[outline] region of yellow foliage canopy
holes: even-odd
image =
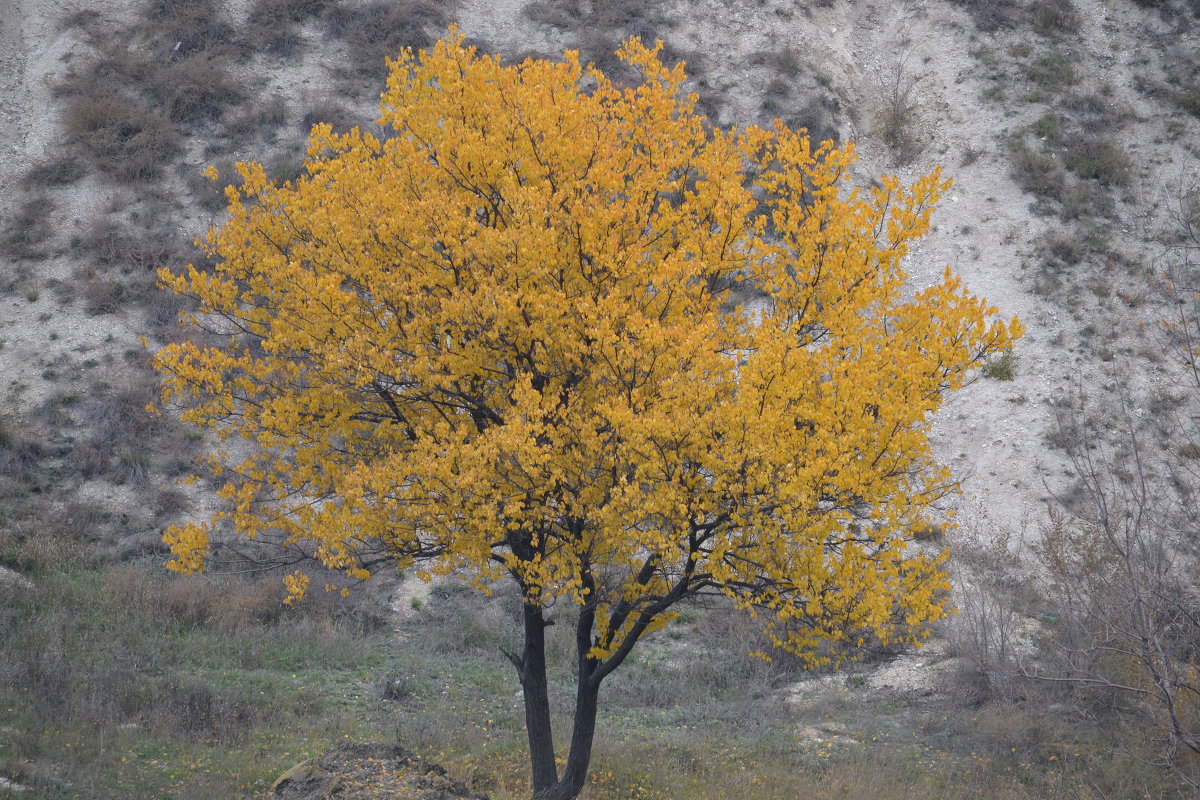
[[[674,601],[715,591],[772,614],[774,643],[811,656],[822,642],[905,638],[942,613],[940,559],[914,555],[904,546],[952,484],[928,450],[928,416],[986,355],[1010,347],[1020,323],[988,322],[995,310],[968,293],[948,270],[941,284],[907,295],[902,260],[947,184],[936,171],[905,188],[891,177],[865,193],[843,186],[855,154],[784,128],[712,131],[681,91],[682,69],[661,66],[656,52],[632,40],[621,53],[645,78],[633,88],[616,85],[575,58],[507,66],[450,36],[427,52],[393,61],[381,108],[382,135],[313,129],[307,175],[283,186],[271,185],[260,164],[241,165],[242,186],[229,192],[231,218],[208,238],[216,271],[162,272],[167,287],[200,300],[192,322],[225,334],[217,346],[183,341],[157,354],[166,400],[182,405],[185,420],[258,445],[230,467],[227,517],[243,535],[277,531],[328,566],[362,578],[375,559],[474,576],[478,586],[507,573],[534,604],[564,597],[596,613],[591,659],[607,659],[662,622]],[[168,532],[179,570],[201,569],[212,525],[187,525]]]

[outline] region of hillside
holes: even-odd
[[[627,34],[664,40],[667,56],[684,61],[702,108],[721,126],[782,121],[857,147],[856,185],[892,173],[909,182],[941,164],[956,183],[907,263],[914,292],[938,280],[946,266],[1028,332],[1016,348],[949,400],[932,425],[938,456],[961,481],[954,526],[918,546],[951,549],[958,613],[919,652],[882,652],[844,672],[806,674],[797,663],[750,660],[755,628],[723,608],[689,611],[612,684],[589,797],[830,797],[869,791],[881,797],[1185,797],[1198,759],[1155,708],[1125,694],[1091,636],[1108,611],[1086,603],[1153,579],[1153,620],[1173,615],[1169,685],[1195,688],[1195,463],[1194,263],[1200,250],[1200,4],[1193,0],[738,0],[367,2],[348,0],[108,0],[67,8],[24,0],[0,0],[0,195],[5,211],[0,236],[0,604],[0,779],[0,796],[93,797],[249,797],[294,763],[339,741],[396,738],[493,798],[521,796],[526,778],[516,680],[499,650],[514,633],[513,596],[489,605],[452,580],[429,587],[409,576],[381,575],[350,595],[283,609],[278,576],[252,570],[262,553],[227,552],[229,576],[205,580],[168,576],[162,529],[216,508],[215,481],[184,482],[209,443],[174,420],[144,411],[156,396],[148,355],[179,334],[174,319],[185,303],[155,288],[155,269],[205,258],[191,241],[223,218],[223,187],[238,160],[261,159],[277,181],[301,174],[306,130],[324,120],[339,129],[373,124],[387,54],[435,40],[452,21],[480,48],[509,58],[556,57],[569,46],[606,69],[618,68],[611,53]],[[1109,554],[1093,523],[1138,518],[1145,526],[1113,523],[1154,562],[1086,574],[1070,553]],[[1200,704],[1192,697],[1171,718],[1200,742]],[[1152,695],[1160,686],[1153,670],[1132,688]],[[200,174],[211,163],[222,174],[215,185]]]

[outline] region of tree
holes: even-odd
[[[712,131],[681,91],[683,68],[664,68],[655,51],[632,39],[619,54],[643,78],[620,87],[567,52],[564,63],[530,60],[514,67],[478,53],[453,32],[427,52],[404,52],[391,66],[377,134],[313,129],[305,177],[273,186],[258,164],[239,165],[242,185],[229,191],[230,219],[207,240],[215,271],[162,272],[163,284],[200,302],[190,321],[220,337],[217,342],[181,341],[157,353],[165,396],[190,423],[255,444],[227,466],[226,509],[213,521],[168,530],[177,571],[202,569],[214,524],[224,521],[246,536],[274,532],[305,555],[356,580],[388,565],[419,566],[422,577],[462,574],[483,592],[500,577],[516,581],[523,599],[523,644],[510,656],[523,689],[535,797],[572,798],[583,788],[602,682],[680,603],[703,594],[724,595],[743,610],[769,615],[768,639],[817,663],[834,657],[827,646],[917,640],[944,611],[942,561],[904,548],[953,485],[927,444],[928,416],[982,359],[1011,345],[1020,323],[987,322],[992,310],[951,276],[908,297],[901,263],[910,242],[927,231],[932,205],[948,185],[936,171],[905,188],[889,177],[865,194],[842,187],[855,155],[785,128]],[[555,763],[544,648],[548,606],[576,603],[577,693],[569,751],[561,775]],[[294,597],[303,594],[309,579],[298,571],[286,579]]]

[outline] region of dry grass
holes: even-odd
[[[364,5],[350,6],[335,5],[326,15],[326,35],[343,41],[350,61],[348,78],[356,85],[369,80],[372,86],[384,76],[385,58],[394,58],[403,47],[423,48],[431,44],[452,20],[450,4],[424,0],[402,0],[398,3],[387,0],[375,0]]]
[[[114,95],[91,96],[81,93],[73,98],[65,114],[64,125],[72,142],[98,170],[125,182],[141,182],[156,179],[162,174],[167,163],[182,152],[182,138],[167,115],[161,111],[148,109]]]
[[[53,230],[51,224],[54,218],[55,203],[47,194],[36,193],[25,197],[0,230],[0,252],[15,260],[37,260],[45,258],[49,253],[48,247],[52,238]]]
[[[300,28],[304,22],[329,10],[336,5],[332,0],[256,0],[250,11],[244,32],[245,39],[252,48],[278,57],[291,58],[303,51],[304,43]]]
[[[87,165],[80,159],[73,155],[64,155],[36,163],[30,167],[22,178],[22,185],[27,189],[36,189],[48,187],[59,187],[73,184],[87,174]]]
[[[142,9],[142,20],[143,30],[152,34],[155,41],[159,43],[163,53],[174,53],[184,57],[193,54],[201,54],[206,57],[222,55],[231,56],[240,56],[245,54],[236,31],[231,23],[223,14],[221,0],[148,0]]]
[[[977,29],[986,33],[992,33],[997,31],[1010,29],[1019,25],[1025,19],[1025,10],[1019,0],[951,0],[955,4],[965,9],[970,15]]]

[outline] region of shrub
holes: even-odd
[[[300,52],[304,43],[298,26],[306,20],[323,12],[331,6],[329,0],[256,0],[249,14],[244,35],[247,49],[254,52],[263,51],[278,57],[291,57]]]
[[[1039,198],[1059,200],[1062,196],[1066,182],[1066,175],[1064,170],[1050,154],[1032,150],[1023,138],[1013,138],[1010,145],[1012,155],[1011,164],[1012,177],[1023,190]]]
[[[335,131],[347,131],[356,124],[356,117],[351,114],[335,92],[324,92],[305,98],[305,112],[300,121],[301,127],[306,133],[311,130],[313,126],[319,123],[329,123]]]
[[[1010,381],[1015,378],[1016,356],[1012,350],[1008,349],[998,356],[986,362],[983,366],[981,372],[984,377],[1004,381]]]
[[[1081,135],[1068,142],[1064,160],[1065,166],[1081,178],[1098,180],[1103,186],[1127,186],[1132,180],[1132,164],[1123,149],[1109,140],[1089,135]]]
[[[805,128],[813,142],[832,141],[836,143],[841,140],[840,129],[836,126],[830,106],[820,100],[812,98],[786,119],[788,126],[794,129]]]
[[[1088,246],[1081,236],[1064,233],[1056,230],[1049,232],[1043,236],[1039,242],[1039,252],[1058,268],[1077,265],[1089,252]]]
[[[157,213],[147,215],[130,213],[130,224],[124,224],[106,216],[95,217],[75,245],[87,260],[85,276],[91,278],[113,271],[149,280],[159,267],[178,261],[185,249],[178,233],[167,226]]]
[[[84,303],[85,311],[90,315],[95,316],[115,313],[119,310],[125,290],[124,285],[114,280],[108,279],[92,279],[87,281],[84,291]]]
[[[33,188],[61,186],[72,184],[82,178],[87,172],[87,166],[82,160],[72,155],[63,156],[36,163],[28,169],[22,179],[23,186],[28,189]]]
[[[245,98],[243,91],[230,75],[225,58],[204,52],[198,52],[173,62],[164,69],[154,72],[152,77],[146,81],[145,88],[154,106],[161,108],[172,121],[184,125],[192,125],[221,118],[227,106],[241,103]]]
[[[220,54],[231,55],[239,54],[238,39],[233,28],[222,16],[220,0],[149,0],[143,8],[142,19],[144,28],[153,40],[163,42],[165,50],[185,56],[194,53]]]
[[[402,0],[398,3],[387,0],[376,0],[365,5],[352,7],[336,6],[327,14],[326,35],[344,40],[352,65],[352,77],[360,79],[377,77],[383,74],[386,58],[394,57],[402,47],[424,48],[434,42],[434,29],[444,29],[451,21],[450,15],[442,5],[428,0]]]
[[[0,248],[9,258],[33,260],[44,258],[48,255],[44,247],[52,234],[51,222],[54,218],[55,205],[49,197],[43,194],[34,194],[23,201],[9,218],[0,233]]]
[[[1030,81],[1043,90],[1061,89],[1075,84],[1078,80],[1072,61],[1066,56],[1060,53],[1049,53],[1038,58],[1026,66],[1026,73]]]
[[[1061,115],[1049,112],[1038,119],[1033,125],[1031,129],[1034,135],[1044,140],[1052,146],[1062,141],[1064,120]]]
[[[890,147],[897,164],[909,163],[920,149],[916,129],[919,122],[919,106],[916,99],[916,89],[920,79],[908,72],[904,59],[900,58],[891,69],[880,72],[876,81],[882,102],[876,117],[876,134]]]
[[[1031,7],[1032,15],[1032,23],[1034,31],[1044,36],[1057,36],[1063,34],[1069,34],[1078,32],[1080,24],[1079,14],[1071,0],[1039,0]]]
[[[1011,29],[1022,19],[1024,11],[1019,0],[952,0],[953,4],[962,7],[970,14],[975,25],[978,30],[989,33],[1004,29]]]
[[[182,152],[181,137],[168,116],[162,112],[145,108],[132,101],[111,95],[73,97],[66,111],[64,122],[70,139],[98,169],[121,180],[135,182],[156,179],[162,172],[163,166]]]

